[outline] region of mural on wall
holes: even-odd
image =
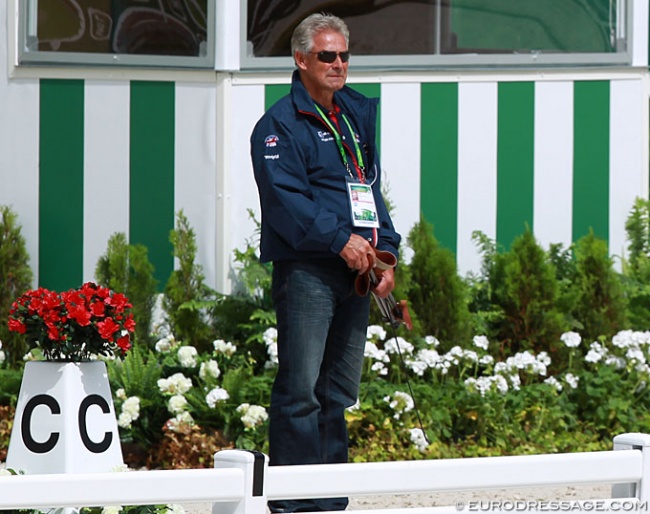
[[[205,55],[207,35],[207,0],[50,0],[37,3],[37,31],[28,40],[28,47],[33,50],[57,52],[110,53],[127,54],[197,56]]]

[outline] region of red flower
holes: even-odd
[[[90,305],[90,309],[92,313],[93,316],[100,317],[104,317],[105,313],[105,305],[103,302],[99,301],[93,301]]]
[[[118,338],[117,343],[117,345],[121,350],[124,355],[131,347],[130,339],[128,335]]]
[[[104,339],[109,341],[113,341],[113,334],[121,328],[112,318],[108,317],[105,321],[101,321],[97,323],[98,328],[100,336]]]
[[[124,328],[130,332],[134,331],[136,326],[136,322],[134,321],[133,316],[131,313],[127,318],[124,323]]]
[[[115,308],[119,312],[123,311],[127,307],[131,307],[126,296],[120,293],[116,293],[111,296],[105,300],[105,303]]]
[[[42,288],[27,291],[13,302],[9,315],[8,326],[11,331],[25,334],[30,345],[41,349],[46,359],[78,361],[88,359],[94,354],[108,355],[118,352],[124,355],[132,346],[128,332],[134,332],[135,323],[131,311],[132,306],[124,294],[114,292],[107,288],[88,282],[79,288],[59,293]]]
[[[17,319],[12,319],[10,318],[8,322],[8,326],[10,331],[12,331],[17,332],[21,334],[25,334],[27,329],[26,325],[21,321]]]

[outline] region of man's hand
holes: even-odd
[[[339,254],[344,260],[350,269],[356,270],[360,273],[365,273],[373,263],[372,255],[374,254],[373,248],[367,240],[357,234],[351,234],[349,240]]]
[[[391,293],[394,288],[395,284],[394,279],[394,268],[391,267],[385,270],[381,273],[377,273],[377,277],[379,281],[375,286],[371,286],[372,292],[380,298],[385,298]]]

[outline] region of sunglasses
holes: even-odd
[[[336,59],[338,55],[343,63],[348,62],[350,55],[350,51],[346,51],[338,53],[334,51],[322,51],[318,52],[309,52],[316,54],[318,60],[324,63],[333,63]]]

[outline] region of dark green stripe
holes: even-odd
[[[427,83],[421,85],[421,175],[420,202],[422,214],[427,221],[433,224],[436,238],[444,247],[457,252],[458,169],[458,85],[454,83]]]
[[[265,88],[265,110],[267,110],[281,98],[289,94],[290,90],[290,84],[281,84],[279,85],[267,85]]]
[[[609,81],[577,81],[574,85],[574,165],[573,188],[573,241],[576,241],[593,229],[596,236],[607,240],[609,235],[609,122],[610,90]]]
[[[496,224],[497,244],[508,249],[514,238],[523,233],[527,225],[533,231],[534,177],[534,82],[505,82],[498,85],[497,174],[497,217]]]
[[[83,279],[83,178],[84,144],[84,82],[80,80],[62,80],[44,79],[40,81],[39,167],[39,285],[57,291],[78,287]]]
[[[174,192],[175,88],[172,82],[145,82],[135,81],[130,85],[130,244],[144,244],[148,249],[150,259],[155,268],[155,276],[160,286],[164,286],[173,269],[173,248],[169,240],[170,232],[174,227]]]

